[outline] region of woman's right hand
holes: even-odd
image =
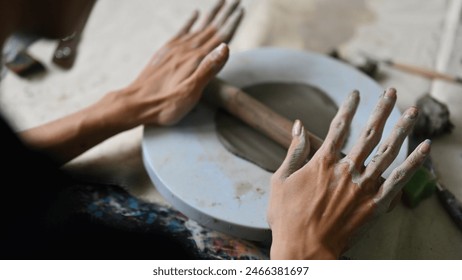
[[[396,90],[388,89],[381,97],[362,134],[353,148],[345,157],[341,158],[341,152],[349,127],[359,103],[359,92],[352,92],[339,110],[332,122],[327,136],[321,147],[306,164],[306,160],[309,153],[309,140],[300,121],[296,121],[293,128],[293,139],[285,160],[272,177],[268,219],[272,231],[273,239],[271,254],[271,259],[336,259],[353,244],[356,239],[361,237],[374,219],[390,209],[405,184],[422,164],[430,151],[430,140],[422,142],[401,165],[394,169],[387,179],[383,180],[381,176],[394,160],[397,155],[404,140],[410,132],[417,119],[418,110],[414,106],[405,111],[389,136],[380,146],[372,160],[364,167],[364,163],[381,139],[385,123],[394,106],[396,99]]]

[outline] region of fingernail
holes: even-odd
[[[226,43],[221,43],[220,45],[216,47],[214,51],[221,53],[222,53],[226,46]]]
[[[360,94],[358,90],[354,90],[349,94],[348,99],[344,102],[343,106],[347,106],[347,110],[351,111],[353,110],[356,111],[358,104],[359,106]]]
[[[296,120],[293,126],[292,131],[292,135],[293,137],[297,137],[301,135],[302,126],[300,121],[298,120]]]
[[[388,88],[385,92],[384,94],[384,98],[396,98],[396,89],[394,88]]]
[[[413,106],[411,107],[407,110],[406,116],[410,119],[415,119],[417,117],[418,113],[418,108]]]
[[[424,141],[421,145],[419,149],[420,152],[424,154],[428,154],[430,152],[431,146],[431,140],[428,139]]]
[[[355,90],[350,94],[350,98],[355,99],[359,98],[360,94],[359,90]]]
[[[221,43],[220,45],[215,48],[212,52],[213,58],[215,59],[223,55],[224,51],[226,47],[226,44],[225,43]]]

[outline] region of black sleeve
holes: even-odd
[[[59,165],[45,155],[26,147],[11,128],[4,118],[0,116],[0,133],[2,139],[0,148],[3,162],[0,191],[0,198],[2,202],[0,206],[0,215],[5,215],[5,213],[9,213],[8,217],[12,219],[24,213],[38,215],[47,209],[52,201],[56,198],[58,191],[67,185],[71,182],[70,176],[60,169]]]
[[[169,237],[167,233],[148,223],[142,224],[119,213],[119,209],[113,209],[110,202],[117,198],[119,203],[138,200],[119,187],[93,184],[85,184],[79,179],[66,174],[56,163],[45,155],[31,149],[24,145],[4,119],[0,116],[0,129],[2,138],[1,153],[3,161],[0,196],[0,219],[2,223],[0,229],[0,259],[115,259],[146,258],[150,259],[169,258],[190,258],[183,247]],[[140,202],[140,205],[149,205],[147,215],[154,215],[157,205]],[[106,217],[100,217],[100,213],[107,213]]]

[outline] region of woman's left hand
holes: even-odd
[[[225,1],[221,0],[210,11],[196,31],[191,30],[198,18],[197,10],[176,35],[156,53],[135,81],[126,88],[108,95],[109,102],[118,102],[124,109],[118,108],[116,119],[121,122],[130,121],[129,127],[143,124],[172,125],[182,119],[197,103],[201,97],[203,89],[208,83],[222,69],[230,53],[226,44],[231,40],[243,16],[243,11],[239,1],[235,1],[225,8]]]

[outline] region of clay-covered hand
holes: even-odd
[[[372,160],[365,166],[365,161],[380,141],[385,123],[396,102],[396,90],[388,89],[381,97],[358,141],[347,155],[343,157],[341,151],[351,122],[359,102],[359,91],[350,94],[331,123],[329,131],[320,149],[306,162],[310,146],[302,124],[296,120],[293,129],[293,139],[286,158],[280,167],[273,175],[271,181],[271,192],[268,213],[268,221],[272,231],[273,241],[271,248],[271,259],[336,259],[351,246],[353,242],[363,234],[374,219],[391,208],[395,199],[400,193],[403,186],[420,166],[430,151],[430,140],[424,141],[413,151],[403,163],[393,170],[385,181],[381,176],[395,159],[405,138],[410,132],[417,118],[418,110],[414,107],[407,109],[399,120],[386,140],[382,142]]]
[[[174,124],[184,117],[198,102],[204,88],[211,79],[218,73],[225,63],[228,57],[228,48],[226,44],[231,40],[243,16],[243,10],[238,0],[226,5],[225,0],[220,0],[209,13],[197,30],[191,31],[198,18],[197,10],[179,32],[156,53],[142,72],[134,82],[126,88],[108,96],[108,102],[116,101],[126,108],[115,114],[117,121],[128,121],[133,122],[129,126],[144,124],[169,125]]]

